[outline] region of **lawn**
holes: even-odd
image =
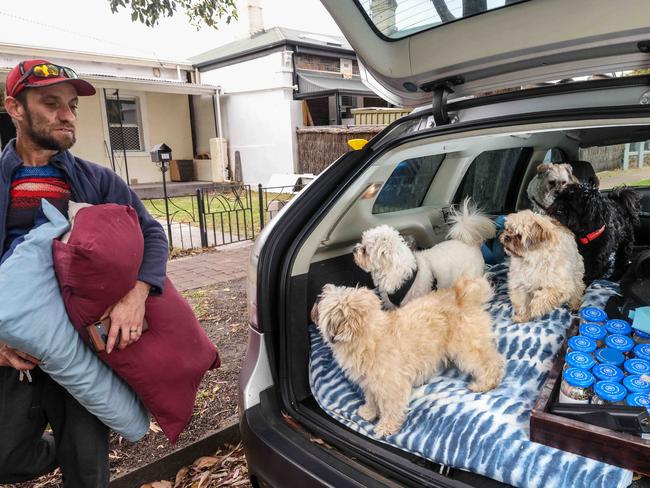
[[[640,187],[650,186],[650,179],[645,179],[641,180],[631,184],[631,186],[642,186]]]
[[[239,234],[243,236],[246,232],[245,227],[251,228],[250,222],[252,217],[255,236],[260,232],[261,226],[259,195],[257,191],[251,191],[250,194],[243,192],[228,192],[211,194],[206,202],[207,224],[208,228],[213,228],[236,234],[239,228]],[[198,227],[199,221],[196,195],[183,197],[170,197],[168,201],[170,218],[172,223],[193,223]],[[267,223],[269,219],[269,207],[273,216],[274,214],[272,201],[289,201],[294,195],[289,193],[273,193],[269,192],[264,195],[264,222]],[[164,199],[154,199],[152,200],[143,200],[146,209],[157,219],[165,220],[166,216]]]

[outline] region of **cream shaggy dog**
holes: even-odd
[[[359,415],[370,422],[379,417],[374,432],[379,436],[387,436],[398,432],[405,419],[412,388],[424,384],[450,359],[460,370],[473,376],[473,380],[469,385],[470,390],[480,392],[491,390],[498,385],[504,375],[504,361],[496,349],[490,316],[485,307],[492,295],[492,289],[484,277],[471,279],[460,279],[452,288],[429,293],[396,310],[383,311],[379,297],[367,288],[338,287],[330,284],[324,286],[322,293],[312,309],[312,319],[331,348],[335,358],[350,379],[359,385],[365,395],[365,403],[359,410]]]
[[[582,256],[579,254],[573,233],[568,229],[549,217],[526,210],[506,216],[505,228],[500,239],[510,260],[508,279],[509,294],[513,307],[513,322],[526,322],[540,317],[567,302],[573,310],[577,310],[580,306],[585,287],[583,277],[585,270]]]
[[[363,232],[361,242],[355,246],[353,254],[355,263],[365,271],[371,273],[374,284],[378,288],[385,306],[391,308],[405,304],[417,297],[429,292],[434,288],[450,288],[459,277],[478,277],[483,274],[485,265],[480,247],[486,240],[494,237],[496,232],[494,223],[471,204],[468,197],[463,203],[460,210],[452,208],[449,219],[452,224],[447,235],[448,240],[442,242],[429,249],[413,252],[398,231],[386,224]]]
[[[546,214],[548,209],[553,203],[558,192],[570,184],[579,182],[573,174],[573,167],[569,164],[565,164],[543,163],[536,167],[536,175],[530,182],[527,188],[527,195],[531,205],[531,208],[535,213]]]

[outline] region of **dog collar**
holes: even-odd
[[[418,272],[417,266],[410,278],[405,281],[401,287],[391,294],[387,294],[388,299],[394,306],[399,307],[401,303],[405,297],[412,286],[414,282]]]
[[[604,224],[601,228],[595,231],[588,234],[584,237],[579,238],[579,242],[584,245],[588,244],[602,235],[606,227]]]

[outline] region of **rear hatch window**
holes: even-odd
[[[358,4],[367,20],[373,27],[386,37],[392,39],[399,39],[433,27],[443,25],[458,20],[529,0],[385,0],[381,1],[373,0],[358,0]]]

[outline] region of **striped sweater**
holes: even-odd
[[[46,199],[66,216],[70,197],[70,188],[62,171],[49,164],[44,166],[19,166],[13,174],[10,191],[10,199],[6,225],[6,236],[3,248],[3,253],[16,246],[29,231],[36,225],[42,198]]]

